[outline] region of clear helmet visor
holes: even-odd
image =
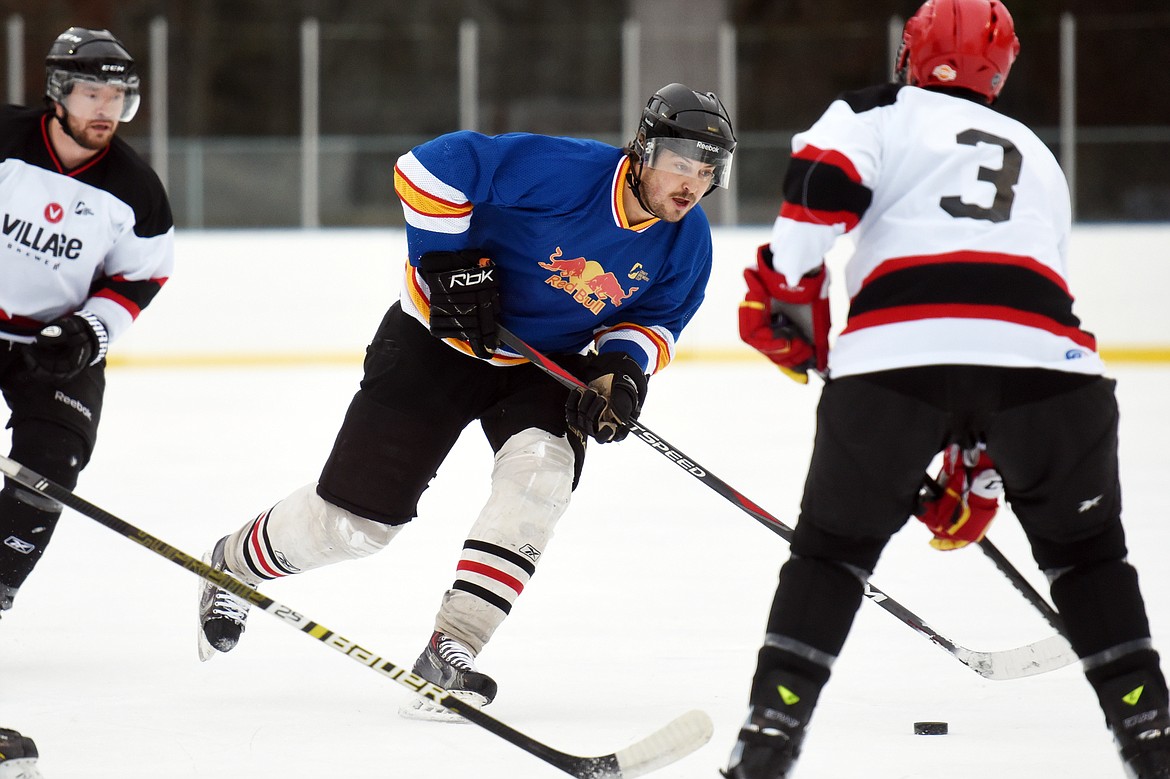
[[[136,115],[140,102],[139,77],[133,76],[105,79],[87,74],[65,71],[54,71],[50,74],[47,93],[49,98],[61,104],[71,116],[83,121],[105,121],[128,122]]]
[[[708,188],[712,186],[726,188],[730,178],[733,153],[712,143],[687,138],[667,137],[655,137],[645,141],[643,161],[644,166],[694,179],[701,182]]]

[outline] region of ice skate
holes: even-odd
[[[733,748],[727,769],[720,774],[727,779],[786,779],[796,762],[804,734],[804,725],[782,712],[764,707],[753,706]]]
[[[38,751],[32,739],[12,729],[0,728],[0,779],[43,779],[37,765]]]
[[[201,661],[206,661],[218,653],[226,653],[235,647],[244,631],[250,606],[248,602],[204,580],[200,587],[198,648]],[[218,571],[224,571],[254,587],[258,582],[254,579],[240,576],[226,567],[224,556],[226,537],[219,540],[210,554],[204,556],[203,561]]]
[[[1146,671],[1138,671],[1109,681],[1102,686],[1099,696],[1128,779],[1170,779],[1170,701],[1159,680]]]
[[[1150,750],[1141,749],[1137,751],[1131,750],[1128,759],[1124,758],[1126,752],[1122,751],[1123,764],[1125,768],[1127,779],[1165,779],[1170,778],[1170,752],[1165,744]]]
[[[800,754],[803,739],[823,683],[783,669],[768,672],[753,694],[747,717],[731,753],[727,769],[721,774],[728,779],[788,779]]]
[[[453,696],[478,708],[490,703],[496,695],[497,685],[494,680],[476,669],[473,656],[468,648],[456,640],[436,630],[432,635],[428,644],[413,666],[413,673],[449,691]],[[407,718],[455,722],[466,722],[463,718],[447,709],[420,696],[400,708],[400,715]]]

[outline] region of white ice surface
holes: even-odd
[[[0,723],[35,737],[46,779],[114,779],[206,777],[391,779],[442,776],[502,779],[564,775],[478,727],[404,721],[395,713],[409,692],[260,612],[236,652],[201,665],[194,650],[196,577],[79,514],[66,511],[48,554],[0,623]],[[710,712],[716,731],[708,746],[654,776],[715,779],[735,739],[779,564],[788,556],[785,542],[641,442],[591,448],[582,483],[531,586],[479,661],[502,690],[488,713],[557,749],[585,756],[615,751],[693,707]],[[303,483],[315,479],[358,378],[358,365],[347,368],[111,370],[100,443],[77,494],[193,555]],[[1090,690],[1076,666],[1028,680],[986,681],[873,604],[864,604],[813,721],[798,779],[1120,779],[1122,774]],[[420,650],[467,531],[487,493],[491,453],[475,427],[460,441],[420,504],[421,516],[380,555],[266,585],[265,593],[390,659],[408,666]],[[795,519],[810,445],[817,388],[796,386],[766,365],[679,363],[654,380],[643,423],[790,525]],[[1015,647],[1052,632],[978,550],[937,553],[914,522],[895,537],[873,581],[958,644],[981,650]],[[1141,572],[1156,642],[1170,647],[1170,544],[1166,395],[1170,368],[1122,366],[1111,371],[1121,381],[1123,483],[1132,560]],[[990,536],[1039,588],[1043,586],[1012,517],[1003,515]],[[915,720],[947,720],[950,736],[913,736]]]

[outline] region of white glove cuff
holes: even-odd
[[[74,313],[79,317],[86,321],[94,332],[97,342],[97,347],[89,365],[94,365],[104,359],[107,353],[109,340],[107,330],[104,324],[98,317],[88,310],[82,309]]]

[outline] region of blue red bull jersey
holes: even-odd
[[[623,150],[596,141],[516,133],[493,136],[464,131],[445,135],[414,148],[399,159],[395,169],[395,187],[405,213],[409,255],[402,298],[403,309],[425,325],[429,320],[429,290],[414,266],[425,252],[477,248],[496,263],[501,283],[501,323],[535,348],[547,353],[581,352],[594,343],[599,351],[625,350],[651,374],[663,368],[674,356],[677,339],[701,303],[711,268],[712,250],[709,222],[698,205],[676,224],[655,219],[629,225],[622,205],[629,162]],[[491,359],[498,364],[515,364],[525,360],[504,347]],[[449,344],[471,355],[467,343],[449,338]]]

